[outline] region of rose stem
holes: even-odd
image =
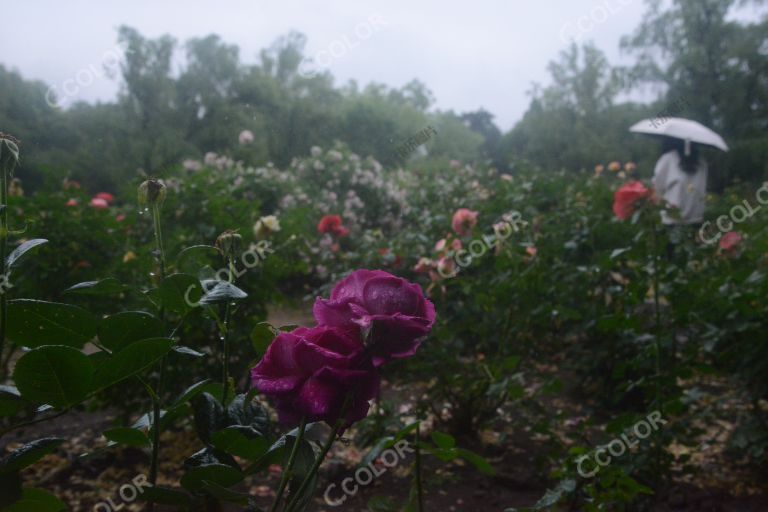
[[[415,478],[417,490],[418,504],[418,512],[424,512],[423,497],[423,492],[421,474],[421,463],[420,440],[420,422],[417,422],[415,433]]]
[[[159,365],[159,372],[156,395],[153,399],[153,418],[152,422],[153,428],[152,450],[149,480],[153,487],[156,485],[158,470],[158,465],[160,442],[161,397],[166,363],[166,356],[163,356]],[[165,259],[160,218],[159,204],[156,202],[152,206],[154,231],[159,263],[159,275],[161,284],[165,277]],[[164,310],[161,305],[159,313],[161,323],[164,319]],[[148,502],[148,508],[149,512],[154,512],[154,502]]]
[[[222,343],[223,347],[222,376],[222,383],[223,387],[222,396],[222,404],[224,411],[225,419],[228,417],[227,404],[229,385],[228,386],[229,374],[229,338],[231,315],[231,310],[230,303],[228,300],[225,304],[223,330],[223,336]],[[234,258],[231,254],[228,258],[229,270],[228,281],[233,284],[235,267]]]
[[[351,401],[351,395],[347,394],[338,419],[314,463],[298,490],[292,494],[291,498],[284,512],[291,512],[297,504],[302,494],[306,489],[317,472],[321,464],[325,458],[346,419],[346,414]]]
[[[656,222],[652,219],[651,223],[653,248],[654,302],[655,326],[655,342],[654,346],[655,360],[656,385],[655,387],[656,401],[659,412],[663,415],[663,403],[661,381],[661,325],[659,295],[659,240]],[[657,490],[660,483],[661,471],[661,431],[659,428],[655,434],[655,440],[656,484]]]
[[[12,160],[10,160],[7,168],[4,164],[0,170],[2,182],[0,185],[0,206],[3,210],[0,214],[0,265],[2,268],[2,276],[7,279],[6,259],[8,230],[8,218],[7,214],[8,208],[8,175],[14,164]],[[5,347],[6,335],[7,313],[7,290],[0,290],[0,357]]]
[[[283,472],[276,496],[269,511],[271,512],[276,512],[283,495],[288,482],[292,475],[291,474],[300,443],[302,442],[307,423],[305,415],[301,420],[300,424],[298,428],[298,433],[290,453],[289,458]]]

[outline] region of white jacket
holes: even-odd
[[[653,181],[657,197],[676,207],[679,215],[679,219],[673,218],[666,211],[662,211],[662,222],[667,225],[678,224],[690,224],[702,222],[705,209],[708,167],[704,159],[699,159],[698,168],[694,174],[688,174],[681,168],[681,157],[675,149],[664,154],[658,161],[655,168]]]

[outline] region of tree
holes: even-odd
[[[175,40],[169,36],[163,36],[154,40],[146,39],[133,28],[122,26],[118,32],[118,39],[125,49],[125,59],[121,67],[124,84],[122,101],[135,125],[135,141],[141,145],[141,164],[145,172],[152,174],[172,162],[180,153],[179,149],[183,146],[183,137],[174,128],[176,119],[177,105],[174,80],[171,76],[171,60],[175,47]]]
[[[768,146],[761,140],[768,125],[768,52],[765,45],[768,37],[768,17],[763,11],[762,19],[753,23],[742,23],[731,16],[739,7],[762,5],[762,1],[716,0],[674,0],[668,8],[659,0],[647,0],[647,11],[641,24],[631,36],[622,39],[622,48],[639,57],[637,63],[625,71],[631,87],[647,84],[655,85],[666,91],[666,103],[683,98],[690,106],[689,115],[722,133],[732,144],[732,153],[720,166],[734,170],[746,177],[760,177],[758,170],[762,167],[762,175],[768,174]]]

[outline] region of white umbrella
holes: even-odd
[[[630,132],[664,136],[681,139],[687,142],[686,147],[692,142],[712,146],[727,152],[729,149],[722,137],[712,130],[697,122],[689,119],[671,117],[669,118],[662,118],[646,119],[637,123],[630,128]]]

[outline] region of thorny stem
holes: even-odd
[[[293,468],[300,444],[302,442],[307,423],[306,417],[302,417],[301,422],[298,429],[298,433],[290,453],[289,458],[283,472],[275,498],[270,509],[270,512],[276,512],[281,501],[288,482],[292,475]]]
[[[351,394],[348,394],[342,407],[339,417],[324,444],[318,456],[315,460],[310,470],[299,488],[296,492],[291,491],[291,498],[284,512],[292,512],[296,507],[301,496],[311,482],[325,458],[342,427],[346,421],[346,417],[351,401]]]

